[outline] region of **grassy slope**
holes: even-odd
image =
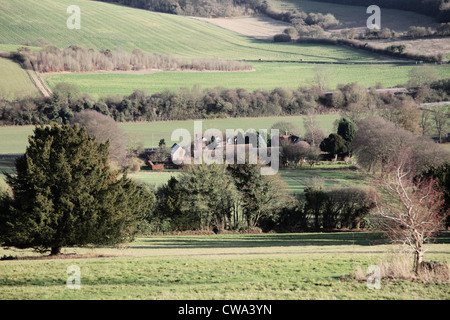
[[[302,53],[314,55],[317,60],[333,61],[339,59],[374,60],[373,56],[355,51],[323,46],[298,46],[280,45],[257,41],[192,18],[157,13],[98,2],[78,0],[63,0],[59,1],[51,0],[0,0],[2,10],[0,14],[0,25],[2,29],[0,36],[0,44],[22,44],[26,41],[32,41],[43,38],[60,47],[65,47],[74,44],[101,49],[113,49],[118,46],[130,51],[137,47],[149,52],[166,53],[189,57],[217,57],[227,59],[264,59],[297,60]],[[70,30],[66,28],[66,20],[69,16],[65,10],[70,5],[78,5],[81,10],[81,30]]]
[[[67,253],[103,254],[117,256],[113,258],[68,259],[31,261],[0,261],[0,299],[191,299],[195,300],[208,299],[264,299],[419,299],[448,299],[448,284],[425,284],[417,282],[382,280],[381,290],[369,290],[364,281],[342,280],[341,276],[353,273],[359,266],[365,271],[369,265],[395,258],[392,247],[382,243],[378,234],[358,233],[329,234],[282,234],[248,235],[186,236],[140,237],[126,249],[108,248],[85,249],[79,248],[67,248],[62,250]],[[436,244],[428,245],[427,259],[447,261],[448,236]],[[69,265],[79,266],[81,271],[81,290],[67,290],[66,283],[68,277],[66,270]],[[0,255],[33,255],[29,250],[19,252],[0,248]]]
[[[0,13],[0,25],[4,31],[0,35],[0,44],[18,44],[43,38],[60,47],[76,44],[99,49],[121,47],[127,50],[132,50],[137,47],[149,52],[166,53],[189,57],[217,57],[225,59],[270,60],[296,61],[300,59],[331,62],[340,61],[371,62],[379,60],[379,56],[374,56],[367,53],[334,46],[313,45],[279,44],[255,40],[192,18],[156,13],[92,1],[52,0],[0,0],[3,9]],[[315,65],[302,65],[295,63],[255,63],[256,72],[225,73],[192,73],[166,72],[141,76],[133,75],[58,75],[47,78],[50,85],[54,86],[59,82],[68,82],[79,86],[82,92],[89,93],[95,96],[108,93],[130,94],[135,88],[143,88],[151,92],[160,91],[166,88],[191,87],[197,83],[205,87],[212,87],[220,85],[230,87],[241,87],[251,90],[263,87],[270,89],[279,86],[292,88],[310,83],[314,75]],[[329,66],[330,74],[330,84],[334,87],[339,83],[357,81],[368,86],[381,82],[387,86],[391,86],[407,82],[410,66],[396,67],[392,65],[350,66]],[[81,7],[82,21],[80,30],[70,30],[66,28],[66,7],[76,4]],[[450,68],[442,68],[441,72],[443,76],[450,76]]]
[[[0,99],[10,99],[19,97],[32,96],[38,96],[39,92],[31,80],[26,71],[21,68],[20,65],[8,59],[0,58]]]

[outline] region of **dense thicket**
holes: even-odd
[[[374,206],[371,195],[371,190],[362,187],[324,188],[320,183],[311,183],[305,190],[305,194],[292,195],[278,176],[262,176],[258,165],[209,165],[203,164],[190,167],[178,178],[172,178],[156,192],[157,203],[156,208],[148,218],[147,232],[152,233],[197,230],[221,232],[226,231],[254,231],[260,229],[265,232],[274,231],[281,232],[326,231],[337,229],[357,229],[366,227],[365,219]]]
[[[20,63],[24,68],[31,69],[40,72],[83,72],[103,70],[104,71],[127,71],[131,70],[135,71],[156,69],[161,70],[190,70],[203,71],[207,70],[222,71],[240,71],[253,69],[251,65],[235,61],[231,61],[218,59],[185,59],[166,54],[146,53],[139,49],[135,49],[132,53],[126,51],[119,48],[113,51],[108,49],[100,51],[90,48],[86,48],[74,45],[64,49],[60,49],[55,46],[47,45],[38,51],[32,51],[27,48],[19,48],[19,52],[15,53],[11,53],[11,57]]]
[[[366,6],[367,7],[371,5],[377,5],[383,8],[399,9],[401,10],[412,11],[423,14],[429,15],[437,18],[439,22],[450,22],[450,2],[447,0],[317,0],[317,1],[341,4]]]
[[[348,117],[352,120],[368,112],[374,112],[374,107],[377,112],[395,110],[390,106],[395,106],[407,100],[414,102],[409,95],[394,95],[393,93],[370,90],[356,83],[344,85],[339,85],[337,91],[332,95],[324,95],[320,89],[315,87],[294,89],[278,88],[271,90],[262,89],[251,92],[244,89],[238,89],[216,88],[201,90],[197,87],[190,89],[181,89],[174,91],[166,91],[150,95],[141,90],[137,90],[128,96],[111,96],[95,99],[88,95],[81,95],[76,87],[65,84],[60,84],[55,87],[53,96],[46,98],[28,98],[15,101],[0,101],[0,125],[48,124],[52,121],[59,123],[69,123],[73,118],[75,113],[85,110],[94,110],[111,117],[117,122],[132,121],[153,121],[199,119],[227,117],[244,117],[298,115],[313,113],[344,111],[348,113]],[[434,82],[429,86],[424,86],[417,92],[412,93],[413,98],[421,103],[441,101],[447,101],[450,97],[450,79]],[[397,117],[400,124],[401,119]]]
[[[159,188],[156,193],[157,200],[156,209],[148,219],[148,232],[170,232],[192,230],[213,230],[218,233],[226,230],[241,231],[261,228],[263,219],[273,219],[281,210],[292,209],[295,203],[293,197],[287,191],[287,186],[282,181],[279,175],[269,176],[261,174],[261,166],[257,164],[247,164],[232,165],[210,164],[203,163],[186,167],[180,176],[171,178],[167,183]]]
[[[352,147],[354,154],[358,160],[358,165],[362,168],[370,172],[381,172],[382,176],[396,163],[398,163],[405,152],[410,154],[411,162],[416,172],[422,172],[434,167],[438,167],[442,165],[450,159],[450,155],[449,151],[429,139],[415,135],[412,132],[399,127],[393,122],[377,117],[371,117],[362,120],[357,123],[358,129],[352,143]]]

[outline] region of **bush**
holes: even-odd
[[[365,217],[369,214],[374,205],[371,199],[371,192],[369,189],[356,187],[346,188],[324,189],[320,186],[312,186],[305,189],[305,198],[304,211],[306,215],[310,217],[308,224],[309,228],[318,231],[322,229],[326,230],[339,229],[359,229],[365,226],[364,222]]]
[[[299,26],[297,29],[299,37],[304,38],[321,38],[325,36],[325,32],[324,32],[323,28],[318,25],[312,25],[310,26]]]
[[[279,34],[275,35],[273,39],[275,43],[276,42],[291,42],[292,40],[291,36],[289,34],[283,33],[284,34]]]
[[[404,45],[392,45],[388,47],[385,49],[389,52],[396,53],[400,53],[400,54],[404,52],[406,48],[406,46]]]
[[[443,36],[449,36],[450,34],[450,23],[443,23],[437,28],[436,35]]]
[[[361,37],[364,39],[389,39],[393,37],[395,35],[394,34],[391,30],[387,28],[384,28],[380,30],[374,29],[367,29],[365,34]]]
[[[430,36],[434,34],[434,33],[431,28],[419,27],[415,26],[411,26],[406,34],[407,37],[416,38]]]
[[[128,171],[130,173],[138,173],[143,165],[145,164],[144,161],[138,158],[134,157],[133,156],[130,160],[129,158]]]
[[[297,28],[291,27],[286,28],[283,32],[283,33],[288,35],[292,38],[290,39],[296,38],[298,37],[298,33],[296,29]]]

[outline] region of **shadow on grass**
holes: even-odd
[[[205,236],[183,236],[151,237],[140,239],[140,243],[149,244],[132,248],[139,248],[144,249],[151,248],[155,249],[160,248],[172,249],[195,248],[228,248],[251,247],[298,246],[319,246],[342,245],[369,245],[387,243],[380,233],[310,233],[306,234],[268,234],[246,235],[229,235],[229,234]]]
[[[387,244],[390,242],[380,233],[370,233],[344,232],[342,233],[318,233],[296,234],[269,234],[247,235],[228,235],[230,234],[203,236],[166,236],[150,237],[139,239],[139,245],[132,247],[138,249],[165,249],[208,248],[239,248],[262,247],[268,247],[309,246],[331,246],[352,245],[365,246]],[[435,243],[450,243],[450,232],[446,232],[435,239]]]

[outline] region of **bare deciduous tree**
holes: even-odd
[[[121,128],[119,126],[112,118],[102,114],[93,110],[85,110],[76,114],[73,119],[72,123],[86,128],[89,135],[96,137],[97,141],[104,143],[109,140],[110,144],[110,159],[118,164],[122,166],[126,164],[127,149],[126,148],[126,139]]]
[[[441,143],[442,143],[443,136],[445,132],[448,128],[448,125],[450,117],[450,113],[447,106],[440,106],[433,109],[433,119],[435,126],[435,128],[438,134],[440,144]]]
[[[303,120],[303,124],[305,129],[305,135],[304,139],[312,146],[319,146],[323,139],[329,135],[329,132],[321,128],[314,114],[310,114],[306,116],[305,116]]]
[[[449,152],[431,140],[423,137],[417,137],[409,131],[398,127],[393,123],[381,118],[373,117],[375,118],[368,118],[358,122],[358,129],[355,137],[352,142],[353,153],[356,157],[360,166],[369,171],[376,172],[380,171],[382,175],[389,170],[389,167],[398,162],[401,156],[402,150],[407,150],[411,153],[411,157],[415,168],[419,171],[427,170],[431,167],[437,167],[446,161],[450,156]]]
[[[372,220],[378,229],[386,232],[390,240],[394,243],[397,243],[408,246],[414,254],[414,271],[419,274],[425,251],[424,244],[442,228],[445,217],[440,214],[444,202],[443,194],[439,189],[435,180],[431,179],[414,179],[415,173],[410,153],[404,151],[397,163],[390,168],[390,172],[379,180],[379,184],[381,193],[374,196],[374,201],[376,205],[376,210]]]

